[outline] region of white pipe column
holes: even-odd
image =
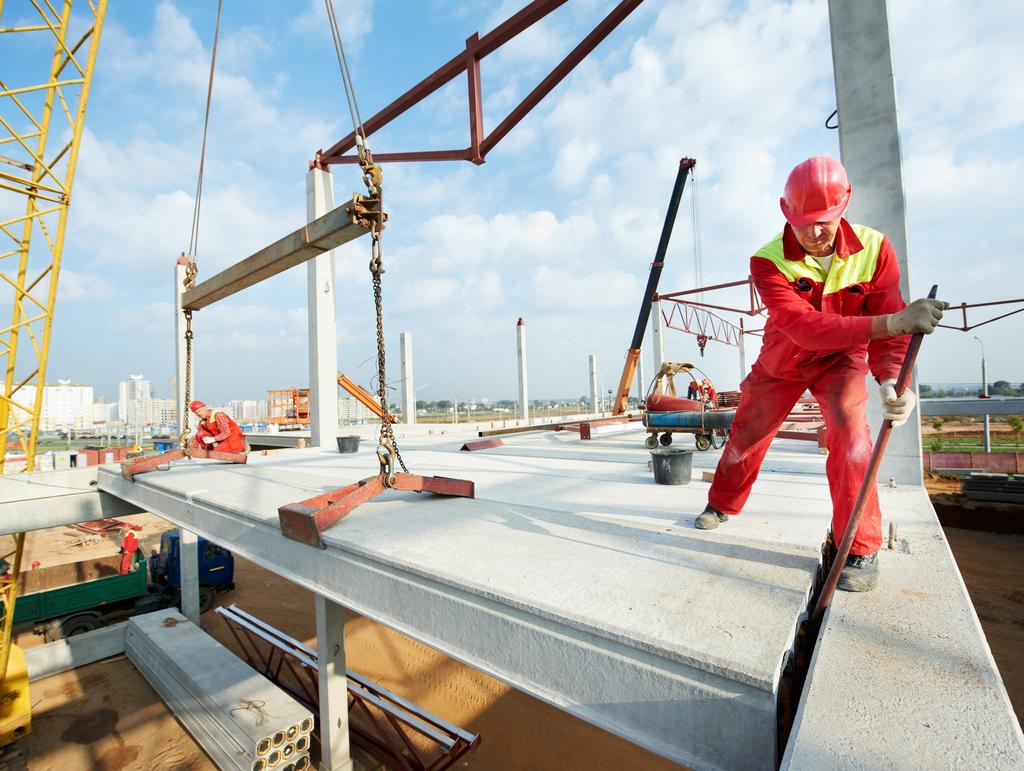
[[[195,533],[181,527],[179,543],[179,565],[180,601],[182,614],[195,625],[200,625],[199,592],[198,538]],[[185,337],[185,319],[181,310],[182,296],[185,290],[184,283],[188,258],[183,254],[176,262],[174,280],[174,292],[176,372],[175,385],[176,410],[179,434],[184,430],[185,419],[189,405],[185,403],[186,352]],[[193,375],[191,398],[196,399],[195,383]]]
[[[416,424],[415,390],[414,385],[412,349],[412,341],[411,332],[401,332],[400,338],[403,424]]]
[[[653,303],[651,317],[653,343],[652,348],[654,367],[655,373],[659,372],[665,360],[664,349],[664,321],[661,310],[660,301]]]
[[[744,320],[741,316],[739,320],[739,336],[738,347],[739,355],[740,383],[742,383],[747,374],[745,347],[745,329]]]
[[[875,228],[887,235],[897,255],[901,274],[900,290],[907,301],[917,299],[910,293],[910,271],[900,141],[889,25],[886,0],[829,0],[829,14],[842,162],[848,173],[853,190],[851,205],[845,215],[849,221]],[[913,421],[893,431],[879,469],[879,479],[894,478],[902,484],[920,484],[923,479],[921,434],[916,415]],[[877,385],[869,378],[868,420],[873,432],[881,422],[881,408]],[[908,388],[918,390],[916,370]]]
[[[643,350],[642,348],[637,360],[637,386],[638,398],[642,403],[645,396],[646,382],[643,361]]]
[[[598,382],[596,358],[595,354],[589,355],[590,379],[590,390],[593,414],[598,414]]]
[[[310,391],[310,447],[332,447],[336,440],[338,423],[337,388],[337,341],[335,307],[334,257],[332,251],[318,255],[307,263],[308,337],[308,360]],[[329,171],[313,167],[306,176],[307,220],[312,221],[333,209],[333,180]]]
[[[353,765],[350,753],[347,682],[344,643],[344,607],[316,593],[315,604],[317,639],[321,753],[321,771],[351,771]]]
[[[519,398],[520,406],[518,418],[528,425],[530,422],[529,413],[526,352],[525,325],[523,318],[519,318],[516,325],[517,351]]]

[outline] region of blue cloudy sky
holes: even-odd
[[[588,391],[587,354],[596,352],[606,389],[617,379],[680,155],[698,158],[704,282],[744,279],[749,255],[781,228],[778,194],[790,166],[812,154],[838,154],[838,135],[822,126],[835,104],[825,0],[714,2],[710,0],[648,0],[477,168],[467,163],[393,166],[385,168],[390,224],[386,234],[385,314],[390,379],[398,380],[398,333],[413,332],[419,398],[511,398],[515,390],[515,320],[527,319],[531,397],[577,396]],[[48,381],[63,377],[92,384],[109,399],[128,372],[145,372],[160,395],[170,395],[173,369],[171,283],[174,259],[187,247],[215,1],[115,2],[111,2],[95,78],[73,202]],[[946,299],[970,302],[1020,296],[1024,98],[1019,32],[1024,26],[1024,3],[893,0],[890,7],[902,126],[914,295],[938,282]],[[342,90],[320,0],[284,2],[225,0],[210,136],[199,254],[201,276],[208,276],[300,226],[304,219],[306,162],[347,132]],[[455,53],[474,30],[483,33],[524,5],[526,0],[336,0],[364,115],[372,114]],[[196,315],[198,393],[207,399],[265,398],[266,389],[306,383],[305,270],[300,267]],[[482,64],[486,127],[491,127],[615,4],[610,0],[575,0]],[[371,381],[374,338],[367,241],[358,241],[337,252],[339,368],[365,385]],[[468,143],[465,80],[459,79],[372,139],[375,151],[462,148]],[[978,344],[967,334],[942,330],[926,343],[919,363],[924,381],[957,382],[977,378]],[[1024,380],[1023,315],[982,329],[992,379]],[[686,197],[662,280],[662,291],[688,289],[694,282],[693,236]],[[737,386],[736,350],[712,343],[702,364],[722,388]],[[667,357],[692,361],[697,355],[693,337],[669,332]],[[361,188],[354,169],[334,168],[336,199]]]

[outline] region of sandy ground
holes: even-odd
[[[1004,535],[946,527],[944,531],[957,561],[1019,721],[1024,723],[1024,535]]]
[[[536,771],[573,769],[669,771],[681,768],[362,617],[352,615],[346,625],[347,666],[452,722],[482,736],[479,747],[456,764],[455,768],[494,771]],[[85,667],[32,684],[33,732],[20,743],[27,751],[29,771],[168,769],[206,770],[215,768],[188,736],[135,668],[123,657]],[[315,646],[315,620],[312,594],[251,563],[236,558],[236,592],[222,597],[221,602],[232,603],[299,639]],[[203,616],[204,627],[221,642],[238,652],[237,644],[220,617],[211,612]]]

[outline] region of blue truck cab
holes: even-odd
[[[234,560],[231,552],[201,537],[198,540],[198,552],[200,595],[200,611],[205,612],[212,606],[215,594],[234,590]],[[151,558],[150,571],[153,581],[166,587],[167,591],[177,596],[180,592],[180,530],[165,532],[161,537],[159,557]]]

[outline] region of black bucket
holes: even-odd
[[[337,437],[337,442],[339,453],[354,453],[358,451],[360,439],[359,435],[352,435],[348,436],[341,436]]]
[[[692,449],[665,447],[656,449],[651,451],[654,476],[655,482],[659,484],[674,485],[686,484],[690,482],[692,469]]]

